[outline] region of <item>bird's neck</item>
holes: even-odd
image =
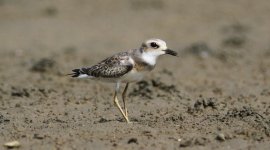
[[[158,56],[152,55],[144,52],[144,53],[141,54],[141,57],[142,61],[152,66],[155,66],[156,62]]]
[[[133,59],[137,65],[138,68],[141,68],[138,70],[149,70],[149,71],[153,69],[154,69],[154,68],[156,64],[157,56],[150,55],[146,53],[139,49],[138,49],[134,51],[133,52]]]

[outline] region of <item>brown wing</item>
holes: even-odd
[[[115,55],[104,60],[99,63],[98,64],[88,68],[83,68],[76,70],[77,72],[79,71],[80,74],[86,74],[89,76],[107,78],[115,78],[120,77],[132,70],[133,66],[128,60],[129,60],[129,58],[128,53],[120,53],[116,55]]]

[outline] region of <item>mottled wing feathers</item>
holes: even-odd
[[[132,69],[132,66],[127,65],[125,66],[113,66],[109,67],[109,65],[96,65],[90,68],[83,68],[81,69],[85,71],[88,76],[98,77],[107,78],[116,78],[122,76],[128,72]]]
[[[127,52],[122,52],[124,53],[120,53],[106,59],[102,61],[96,65],[87,68],[75,69],[71,71],[73,71],[72,77],[78,77],[81,75],[87,75],[93,77],[100,78],[98,77],[105,78],[115,78],[123,76],[123,75],[132,70],[133,66],[129,61],[129,56]]]

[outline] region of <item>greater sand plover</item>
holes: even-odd
[[[67,74],[77,78],[87,78],[115,83],[115,90],[113,98],[114,102],[127,122],[129,123],[128,113],[125,101],[127,89],[128,89],[129,83],[139,81],[143,78],[144,74],[154,69],[156,62],[157,58],[162,55],[167,54],[174,56],[178,56],[176,52],[167,48],[165,41],[158,39],[150,39],[144,42],[143,42],[140,48],[118,53],[102,61],[97,64],[90,67],[85,67],[78,69],[73,69],[71,74]],[[120,87],[120,83],[127,83],[122,94],[123,106],[123,110],[120,105],[117,97]]]

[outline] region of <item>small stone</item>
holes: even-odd
[[[132,138],[128,140],[128,144],[129,144],[133,143],[138,144],[138,142],[137,138]]]
[[[221,141],[225,141],[225,135],[223,133],[219,133],[218,135],[217,133],[216,140]]]
[[[8,142],[3,145],[8,148],[13,148],[20,147],[20,142],[16,141],[10,141],[12,142]]]

